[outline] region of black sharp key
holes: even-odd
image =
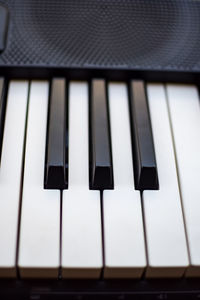
[[[49,107],[48,128],[47,135],[46,158],[45,178],[44,183],[44,187],[48,189],[63,189],[67,187],[67,183],[66,156],[65,148],[67,144],[66,141],[66,131],[67,127],[66,114],[66,84],[65,79],[52,79],[51,89]]]
[[[4,127],[5,114],[6,102],[6,87],[5,80],[2,78],[0,78],[0,152],[1,154],[2,146],[3,135]]]
[[[151,126],[150,118],[149,113],[144,84],[142,81],[131,81],[130,86],[130,106],[131,118],[132,136],[134,167],[135,187],[140,190],[151,189],[159,189],[156,162],[153,141]]]
[[[106,89],[106,85],[105,81],[100,79],[96,79],[91,82],[90,99],[90,189],[113,189],[113,175],[111,153],[111,149],[110,136],[108,114],[107,104]]]

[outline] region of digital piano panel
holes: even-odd
[[[122,299],[198,299],[200,295],[200,194],[199,186],[200,170],[200,102],[199,85],[200,67],[199,42],[200,24],[200,2],[196,0],[127,0],[47,1],[0,0],[0,295],[2,299]]]

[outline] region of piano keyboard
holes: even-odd
[[[90,82],[82,81],[67,81],[63,78],[55,79],[51,81],[33,81],[11,80],[8,84],[7,99],[4,92],[5,80],[0,78],[0,137],[3,135],[0,168],[0,278],[7,278],[119,278],[165,278],[200,277],[200,192],[198,188],[200,169],[200,111],[198,90],[195,85],[144,83],[140,81],[122,82],[106,82],[101,79],[95,79]]]

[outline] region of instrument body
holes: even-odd
[[[102,78],[106,80],[127,81],[131,79],[141,79],[145,81],[158,82],[199,83],[200,75],[200,57],[199,53],[200,45],[200,2],[193,0],[145,0],[135,1],[112,0],[50,1],[0,0],[0,6],[7,8],[9,17],[7,21],[5,44],[0,55],[0,75],[8,80],[12,78],[23,79],[50,79],[54,77],[64,77],[68,80],[90,80],[94,78]],[[139,280],[106,280],[102,278],[98,280],[64,280],[60,278],[56,280],[38,280],[0,279],[0,295],[5,299],[75,299],[79,300],[92,299],[200,299],[200,279],[159,279],[148,280],[143,278]]]

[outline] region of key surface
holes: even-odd
[[[144,239],[143,225],[141,205],[140,192],[135,190],[134,186],[132,154],[131,147],[131,138],[129,117],[128,104],[128,99],[127,86],[123,83],[109,83],[108,88],[108,97],[110,116],[113,163],[114,185],[114,190],[107,190],[103,192],[104,241],[105,251],[105,263],[104,278],[140,278],[146,265],[146,259]]]
[[[96,80],[92,80],[91,84],[90,107],[90,152],[91,160],[90,165],[90,185],[92,189],[109,189],[113,188],[113,177],[112,164],[110,144],[110,137],[108,115],[107,107],[106,86],[105,80],[97,79]]]
[[[5,79],[1,78],[0,79],[0,153],[1,153],[2,147],[2,143],[4,127],[5,114],[6,100],[6,86]],[[1,158],[1,155],[0,156]]]
[[[28,87],[29,85],[27,81],[11,81],[9,85],[7,101],[7,106],[4,131],[0,171],[0,246],[0,277],[7,277],[9,278],[16,277],[16,254],[19,210],[20,204],[20,192],[21,178],[23,159],[23,150],[25,130],[26,113],[28,97]]]
[[[67,174],[65,166],[66,164],[65,160],[68,156],[65,156],[65,148],[67,124],[66,115],[66,83],[65,79],[53,79],[51,86],[51,92],[49,106],[49,116],[48,125],[46,157],[45,170],[45,182],[44,186],[48,189],[63,189],[67,187],[67,182],[66,178]]]
[[[19,250],[19,255],[18,264],[21,278],[32,278],[36,277],[41,278],[57,278],[59,265],[60,239],[60,192],[56,190],[44,190],[43,186],[44,174],[45,150],[45,143],[47,122],[48,104],[48,94],[49,84],[45,81],[31,81],[29,105],[26,144],[24,177],[21,216]]]
[[[158,189],[158,180],[156,162],[154,150],[153,139],[152,135],[151,124],[149,115],[148,104],[146,98],[144,82],[140,81],[136,81],[132,80],[130,83],[130,109],[131,113],[132,135],[133,154],[134,164],[135,184],[137,189],[141,190]]]
[[[190,256],[190,265],[185,275],[190,277],[195,276],[200,276],[200,191],[199,187],[200,169],[200,109],[198,91],[196,87],[191,85],[183,85],[167,84],[167,93],[174,141],[178,171],[183,207]]]
[[[171,135],[167,104],[164,86],[161,84],[147,84],[147,94],[153,133],[160,189],[157,191],[150,191],[144,190],[143,195],[144,218],[148,258],[148,264],[146,276],[151,278],[156,277],[182,277],[189,263],[184,225],[176,169],[172,137]]]
[[[69,85],[69,183],[68,190],[63,190],[62,231],[62,278],[99,278],[102,267],[102,248],[101,225],[100,191],[89,190],[89,150],[88,139],[89,135],[88,124],[88,100],[89,102],[88,86],[86,82],[71,82]]]

